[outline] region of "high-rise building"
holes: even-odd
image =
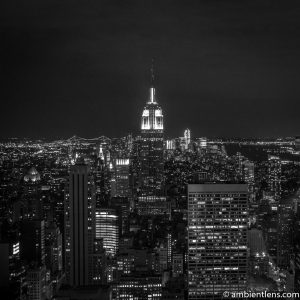
[[[268,160],[268,188],[274,197],[275,200],[279,200],[281,195],[281,161],[279,157],[271,155],[269,155]]]
[[[163,179],[164,179],[163,174],[164,165],[163,158],[163,147],[164,143],[163,136],[164,129],[163,120],[163,113],[161,108],[158,104],[155,92],[154,81],[154,76],[153,65],[152,68],[152,72],[150,92],[150,97],[142,113],[141,126],[140,156],[141,169],[140,180],[140,195],[159,195],[162,193]]]
[[[100,207],[102,204],[107,202],[110,197],[110,176],[109,163],[106,162],[108,155],[109,152],[106,152],[107,155],[104,158],[103,153],[104,152],[100,152],[99,156],[95,161],[95,163],[93,171],[95,186],[96,202],[96,207]],[[100,145],[100,149],[102,149],[101,147]]]
[[[191,141],[191,133],[189,129],[186,129],[184,132],[185,150],[186,149],[188,149],[188,147]]]
[[[286,199],[280,201],[278,208],[278,237],[277,262],[277,266],[284,269],[288,269],[290,265],[290,261],[292,257],[293,249],[292,251],[293,243],[293,233],[295,232],[294,227],[293,203],[291,199]]]
[[[117,159],[113,159],[110,165],[111,177],[111,197],[115,197],[117,196],[124,197],[128,197],[128,199],[130,195],[130,191],[129,172],[130,162],[129,158],[119,158]]]
[[[20,260],[19,242],[16,240],[12,241],[0,242],[0,264],[1,268],[0,277],[0,289],[1,295],[6,295],[7,299],[22,299],[23,286],[25,281],[25,276],[26,272],[24,264]]]
[[[190,184],[188,187],[188,279],[189,285],[188,289],[189,299],[221,299],[224,291],[231,292],[237,292],[245,290],[247,282],[247,232],[248,210],[248,188],[246,184]]]
[[[21,222],[20,231],[21,235],[20,236],[20,254],[22,260],[28,263],[35,263],[39,265],[45,265],[45,224],[44,220],[25,220]]]
[[[30,300],[51,299],[52,295],[52,291],[51,284],[47,278],[47,271],[45,266],[42,266],[34,268],[28,270],[27,274],[28,290],[28,299]]]
[[[168,203],[165,196],[140,196],[142,197],[138,197],[137,210],[139,215],[146,215],[150,216],[151,215],[165,215],[170,216],[171,212],[171,206],[169,202]]]
[[[65,197],[65,261],[66,277],[67,283],[73,286],[83,286],[93,284],[93,248],[95,224],[95,194],[93,181],[90,175],[88,166],[83,163],[78,163],[71,167],[69,178],[69,184],[66,188]]]
[[[111,208],[97,208],[95,217],[96,227],[96,239],[103,239],[103,247],[106,251],[106,255],[107,254],[111,256],[115,256],[118,250],[119,238],[119,228],[118,217],[115,209]]]
[[[200,148],[205,149],[207,148],[207,139],[206,137],[202,137],[198,139],[198,144]]]
[[[161,299],[162,295],[162,279],[160,275],[156,275],[149,273],[140,273],[136,272],[127,276],[121,276],[119,280],[113,285],[112,290],[112,300],[128,300],[133,299],[146,300],[150,299],[157,300]]]
[[[172,273],[173,277],[177,277],[183,274],[184,262],[184,255],[181,253],[174,253],[172,259]]]
[[[115,209],[118,216],[119,228],[119,238],[123,235],[128,231],[129,227],[129,219],[130,207],[130,203],[127,197],[112,197],[109,202],[109,207],[110,207]]]
[[[175,140],[166,140],[165,143],[165,149],[168,150],[175,150]]]
[[[27,173],[24,177],[24,192],[23,197],[25,204],[23,208],[23,217],[27,219],[41,219],[43,216],[43,209],[41,193],[41,177],[37,170],[33,167],[27,172]]]
[[[242,178],[248,185],[249,197],[250,201],[253,201],[254,199],[254,187],[255,179],[254,174],[255,176],[254,170],[255,166],[253,162],[251,162],[248,160],[244,160],[242,164],[243,166],[242,170],[243,170],[242,174]]]
[[[95,239],[94,242],[93,266],[93,280],[95,284],[102,284],[106,283],[106,278],[105,273],[107,265],[107,259],[105,250],[103,246],[103,239]]]
[[[62,271],[62,259],[63,261],[62,254],[62,234],[60,231],[59,227],[57,227],[55,223],[51,223],[50,225],[46,227],[45,242],[46,258],[45,260],[47,268],[49,268],[53,274],[57,273],[61,271]]]

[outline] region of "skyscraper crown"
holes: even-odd
[[[157,130],[162,131],[163,129],[163,115],[161,107],[158,104],[156,100],[155,90],[154,83],[154,63],[152,59],[151,74],[150,96],[145,108],[144,106],[144,108],[142,116],[141,129],[144,130]]]

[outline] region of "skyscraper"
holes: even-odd
[[[113,159],[111,165],[110,163],[111,179],[111,197],[119,196],[124,197],[128,197],[129,199],[130,193],[129,176],[129,172],[130,162],[129,158],[119,158],[117,159]]]
[[[43,216],[43,209],[41,193],[41,177],[38,171],[33,167],[27,172],[27,173],[24,177],[24,191],[23,198],[24,196],[25,205],[23,209],[23,217],[27,219],[41,219]]]
[[[137,208],[138,214],[141,215],[151,216],[156,215],[170,215],[171,211],[170,205],[169,201],[168,203],[165,196],[140,196],[142,197],[138,197]]]
[[[186,149],[188,149],[188,147],[191,141],[191,133],[189,129],[186,129],[184,132],[185,150]]]
[[[121,276],[119,280],[113,284],[112,289],[112,300],[128,300],[133,299],[146,300],[150,299],[155,300],[160,300],[162,296],[162,279],[160,275],[154,274],[150,272],[146,273],[137,272],[130,274]]]
[[[45,224],[44,220],[25,220],[21,222],[20,239],[20,247],[21,259],[26,261],[29,263],[36,263],[39,265],[45,265]]]
[[[96,208],[96,239],[103,239],[103,247],[106,251],[107,254],[111,256],[115,256],[118,250],[119,236],[119,230],[118,217],[115,209],[109,208]]]
[[[269,155],[268,160],[268,188],[274,197],[275,200],[279,200],[281,195],[281,161],[279,157],[271,155]]]
[[[153,66],[152,64],[150,95],[149,99],[142,113],[141,126],[140,160],[141,164],[140,190],[140,194],[144,196],[149,195],[160,195],[162,191],[163,177],[163,133],[164,129],[163,120],[163,115],[162,110],[157,101],[154,84],[154,73]]]
[[[47,271],[45,266],[41,266],[39,267],[33,268],[28,270],[27,274],[28,290],[28,299],[31,300],[50,299],[46,296],[50,296],[47,292]]]
[[[95,225],[95,221],[94,217],[95,211],[95,194],[93,181],[90,175],[88,166],[83,163],[79,163],[71,167],[69,178],[69,184],[66,188],[65,201],[65,250],[66,278],[68,283],[72,286],[81,286],[88,285],[93,283],[93,244]]]
[[[254,169],[255,171],[255,166],[253,162],[251,162],[248,160],[244,160],[243,163],[243,171],[242,178],[248,185],[249,196],[250,200],[254,200],[254,190],[255,178],[255,174]]]
[[[188,265],[189,299],[221,299],[224,291],[233,292],[242,291],[246,289],[247,277],[247,231],[248,209],[248,193],[246,184],[190,184],[188,187]]]

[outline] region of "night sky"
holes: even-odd
[[[30,0],[26,1],[2,0],[0,4],[0,60],[1,84],[0,137],[19,137],[46,138],[69,137],[75,134],[84,137],[94,137],[104,135],[111,137],[120,137],[130,132],[138,133],[141,113],[148,98],[151,58],[155,58],[157,98],[164,111],[166,136],[182,136],[184,128],[190,128],[194,137],[235,137],[293,136],[300,133],[300,1],[236,1],[218,0],[173,1],[159,0],[155,1],[47,0]]]

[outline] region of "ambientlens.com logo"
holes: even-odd
[[[269,292],[265,291],[261,292],[245,292],[247,291],[239,292],[234,292],[224,291],[223,296],[225,298],[232,298],[241,299],[246,298],[244,299],[251,298],[260,298],[262,299],[267,298],[272,299],[281,298],[285,299],[285,298],[289,299],[293,299],[300,298],[300,293],[290,292]]]

